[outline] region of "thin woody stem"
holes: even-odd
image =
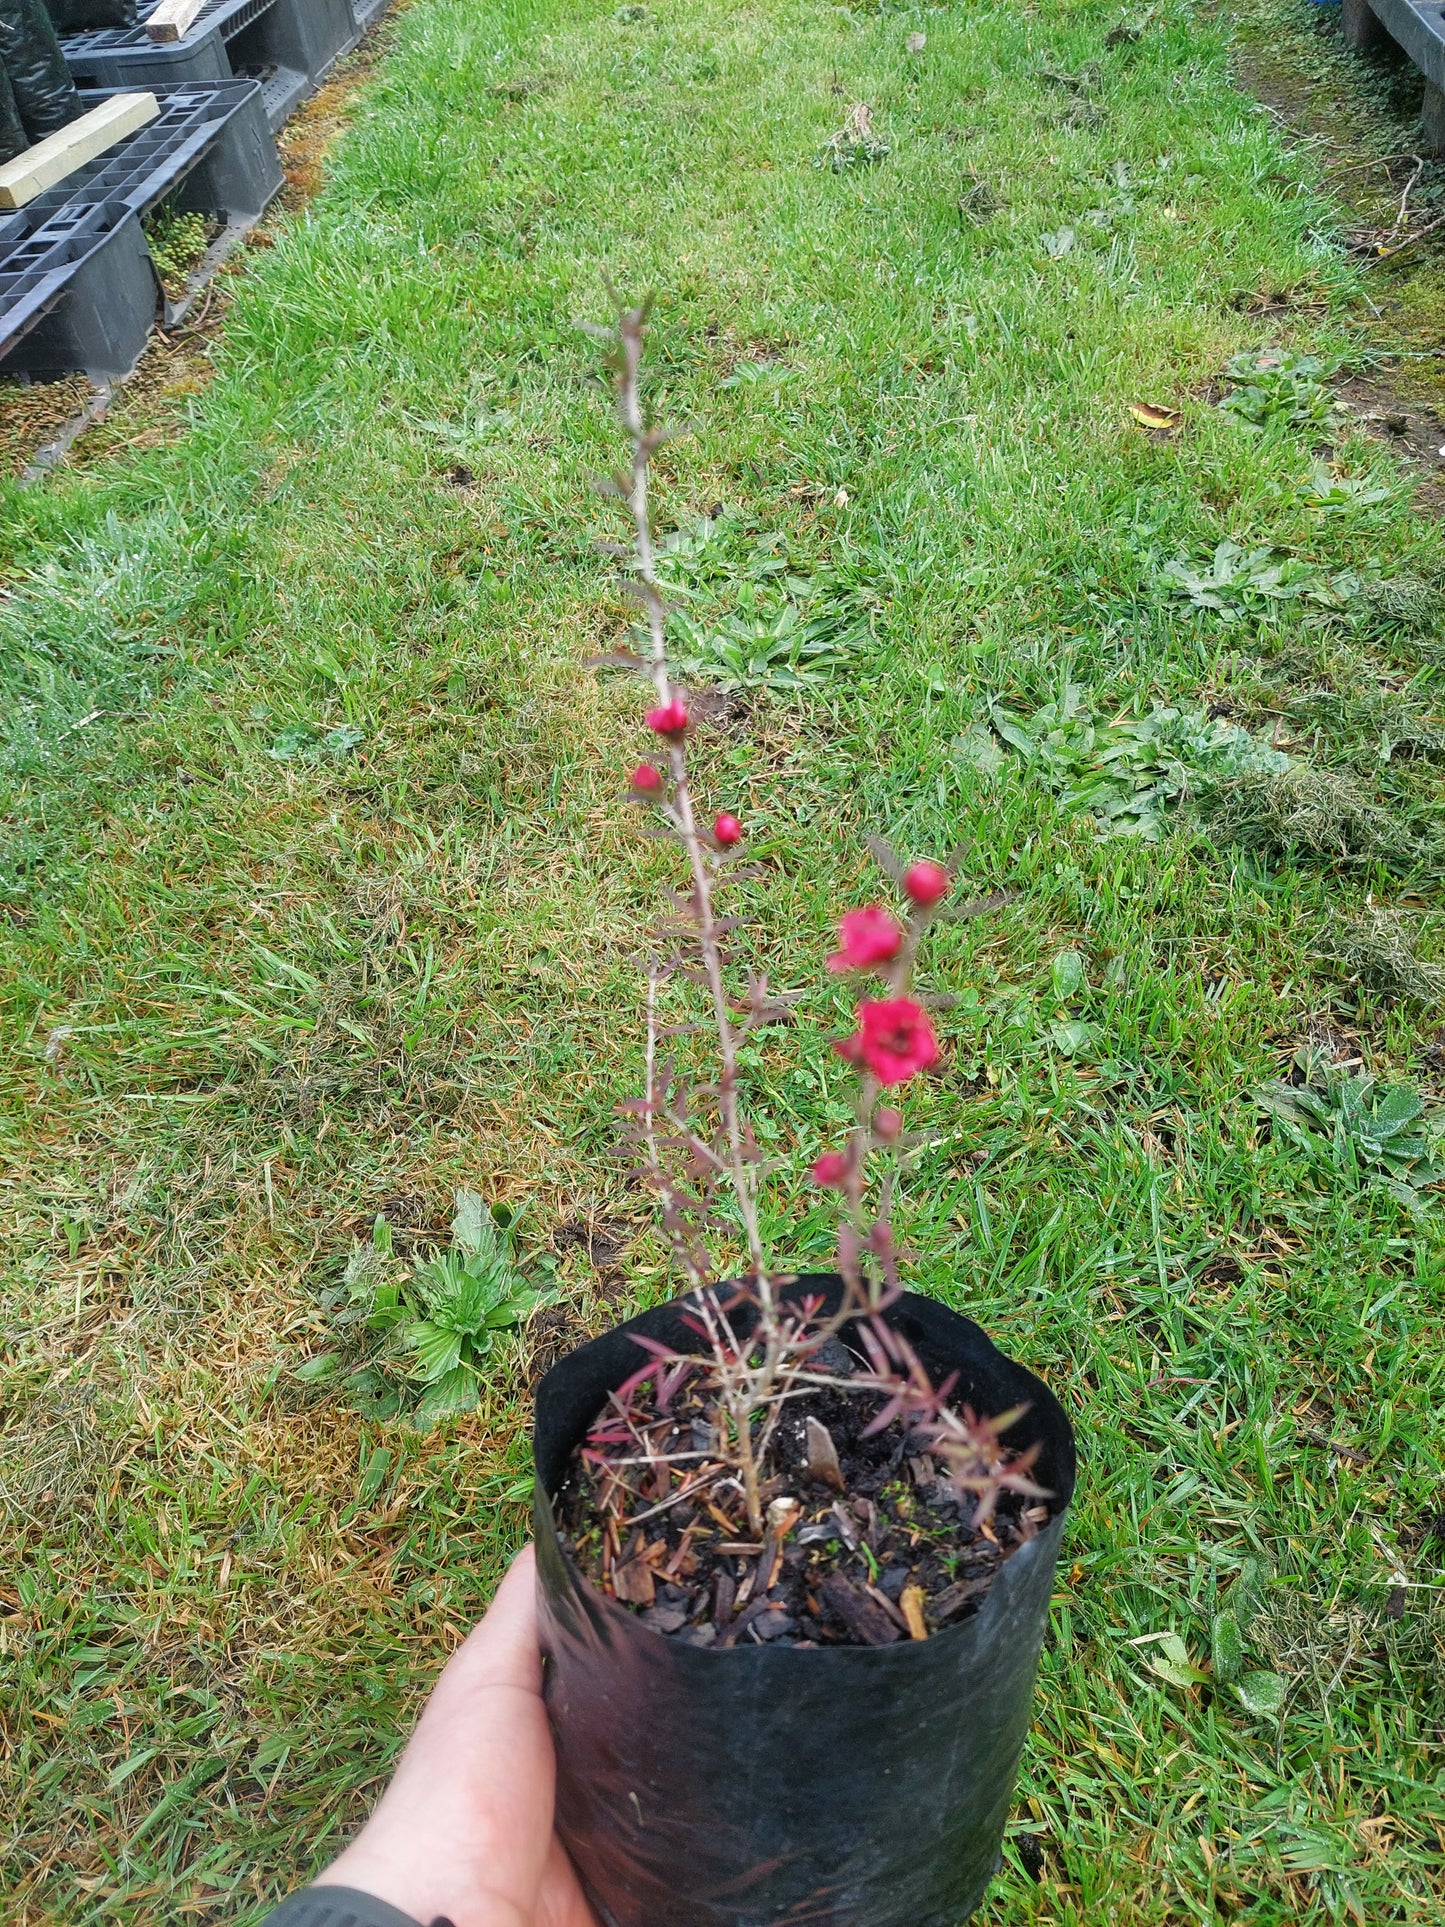
[[[711,995],[720,1056],[719,1107],[729,1149],[729,1174],[742,1220],[750,1263],[762,1304],[769,1309],[773,1295],[762,1248],[755,1188],[746,1160],[739,1106],[736,1044],[724,979],[720,941],[712,901],[712,877],[694,814],[683,739],[679,736],[669,744],[669,765],[673,788],[672,807],[677,829],[687,852],[693,880],[693,903],[700,950]],[[632,442],[631,480],[627,503],[635,528],[637,572],[649,628],[652,680],[661,704],[672,702],[675,694],[668,668],[665,631],[665,606],[655,571],[649,500],[650,461],[662,437],[645,425],[639,379],[646,324],[645,310],[628,308],[618,315],[622,359],[618,382],[618,414]]]
[[[648,620],[654,685],[663,704],[671,700],[673,694],[667,666],[665,631],[665,606],[655,572],[649,501],[650,460],[660,438],[647,429],[643,416],[640,393],[640,370],[646,326],[643,309],[622,310],[618,320],[623,362],[618,380],[618,411],[632,444],[631,486],[626,502],[634,520],[637,573],[643,586],[642,597]]]
[[[887,1230],[887,1188],[878,1210],[870,1219],[865,1201],[867,1156],[880,1143],[873,1123],[884,1086],[871,1070],[861,1077],[857,1102],[857,1121],[852,1131],[848,1171],[843,1190],[853,1231],[862,1249],[880,1226]],[[908,996],[919,947],[931,917],[927,908],[915,907],[905,920],[902,942],[885,975],[886,995],[892,999]]]
[[[698,933],[714,1009],[720,1055],[719,1105],[729,1146],[731,1177],[746,1235],[750,1262],[762,1300],[770,1302],[771,1290],[762,1249],[754,1187],[745,1159],[737,1086],[736,1046],[722,971],[722,960],[711,900],[711,879],[693,815],[692,800],[685,776],[675,775],[684,762],[681,746],[674,746],[675,801],[694,877]]]
[[[677,1215],[678,1200],[660,1153],[656,1132],[656,1114],[661,1105],[657,1084],[656,1056],[658,1032],[657,1007],[658,972],[655,966],[648,973],[646,1010],[645,1077],[646,1100],[643,1130],[645,1149],[651,1177],[658,1190],[668,1217]],[[681,1233],[672,1237],[674,1252],[694,1288],[701,1286],[705,1279]]]
[[[742,1400],[733,1415],[738,1461],[743,1481],[745,1507],[750,1529],[761,1536],[765,1523],[761,1499],[758,1466],[751,1433],[752,1405],[750,1401]]]

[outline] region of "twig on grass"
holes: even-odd
[[[1394,247],[1382,250],[1374,256],[1367,259],[1363,265],[1374,267],[1394,259],[1426,238],[1445,227],[1445,215],[1434,220]]]
[[[1405,222],[1409,197],[1419,180],[1424,168],[1424,162],[1422,158],[1417,157],[1414,169],[1402,193],[1393,231],[1398,232]]]

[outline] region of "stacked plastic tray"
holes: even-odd
[[[1342,0],[1342,24],[1346,44],[1358,49],[1371,45],[1387,34],[1410,58],[1425,77],[1426,85],[1421,117],[1420,148],[1423,153],[1445,154],[1445,5],[1439,0]]]
[[[261,214],[281,185],[281,172],[258,81],[234,80],[157,90],[160,116],[16,212],[0,217],[0,372],[50,376],[81,369],[96,379],[121,375],[135,364],[159,311],[160,289],[141,226],[142,216],[168,196],[180,210],[199,210],[245,226]],[[83,105],[95,107],[105,94],[84,94]]]
[[[147,39],[143,23],[159,0],[141,0],[139,25],[62,36],[62,51],[88,106],[114,91],[147,90],[157,94],[162,115],[13,215],[0,215],[0,372],[48,376],[79,369],[98,379],[124,374],[135,364],[163,301],[141,225],[141,216],[168,196],[176,207],[220,216],[228,226],[250,225],[282,184],[273,135],[334,64],[385,11],[390,0],[210,0],[179,41],[157,44]]]
[[[143,23],[154,6],[142,4],[140,21],[135,27],[99,30],[63,36],[61,44],[71,73],[79,85],[110,88],[168,87],[181,83],[252,77],[260,81],[270,126],[277,130],[341,55],[356,43],[369,20],[360,22],[350,0],[211,0],[179,42],[156,44],[147,39]]]

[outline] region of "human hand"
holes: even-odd
[[[536,1626],[534,1553],[530,1546],[514,1561],[487,1613],[445,1666],[383,1797],[364,1829],[315,1883],[351,1887],[384,1899],[426,1925],[441,1915],[459,1927],[597,1927],[573,1867],[553,1830],[555,1766],[553,1744],[541,1696],[542,1669]]]

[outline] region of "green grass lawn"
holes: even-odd
[[[589,484],[618,448],[585,319],[606,318],[604,283],[657,292],[653,396],[697,431],[661,458],[664,527],[726,511],[690,574],[701,627],[743,597],[775,620],[781,560],[805,612],[845,607],[864,635],[815,686],[731,694],[695,759],[703,791],[750,826],[749,959],[806,999],[747,1061],[780,1150],[811,1158],[845,1114],[827,1042],[845,1006],[821,967],[837,911],[878,889],[863,838],[962,860],[970,891],[1007,890],[1000,912],[930,939],[948,1062],[907,1107],[936,1136],[898,1211],[913,1283],[968,1312],[1049,1380],[1076,1419],[1084,1461],[1005,1863],[985,1923],[1433,1922],[1445,1903],[1445,1243],[1419,1154],[1387,1161],[1354,1071],[1442,1100],[1442,536],[1395,457],[1329,408],[1332,363],[1370,379],[1375,282],[1338,245],[1345,219],[1318,154],[1231,85],[1229,25],[1175,0],[1128,15],[1102,0],[849,11],[812,1],[415,0],[332,159],[326,190],[239,278],[210,384],[138,438],[122,413],[44,487],[3,496],[0,993],[4,1000],[0,1876],[14,1922],[257,1917],[363,1814],[426,1686],[526,1530],[528,1374],[539,1352],[671,1289],[648,1208],[617,1156],[614,1106],[640,1079],[638,940],[674,862],[622,803],[623,773],[642,752],[634,691],[584,669],[633,619],[594,543],[621,530]],[[515,1208],[525,1263],[553,1263],[566,1314],[501,1356],[476,1413],[426,1432],[358,1413],[339,1381],[297,1378],[308,1358],[371,1356],[343,1271],[381,1212],[408,1262],[445,1239],[458,1184]],[[1231,356],[1278,346],[1325,363],[1242,410],[1220,410]],[[816,1198],[781,1180],[768,1204],[779,1251],[816,1261],[832,1236]],[[1310,1050],[1319,1116],[1252,1096]],[[1254,20],[1272,46],[1311,44],[1304,6]],[[834,140],[859,101],[872,106],[873,147]],[[1179,412],[1173,431],[1142,427],[1130,404]]]

